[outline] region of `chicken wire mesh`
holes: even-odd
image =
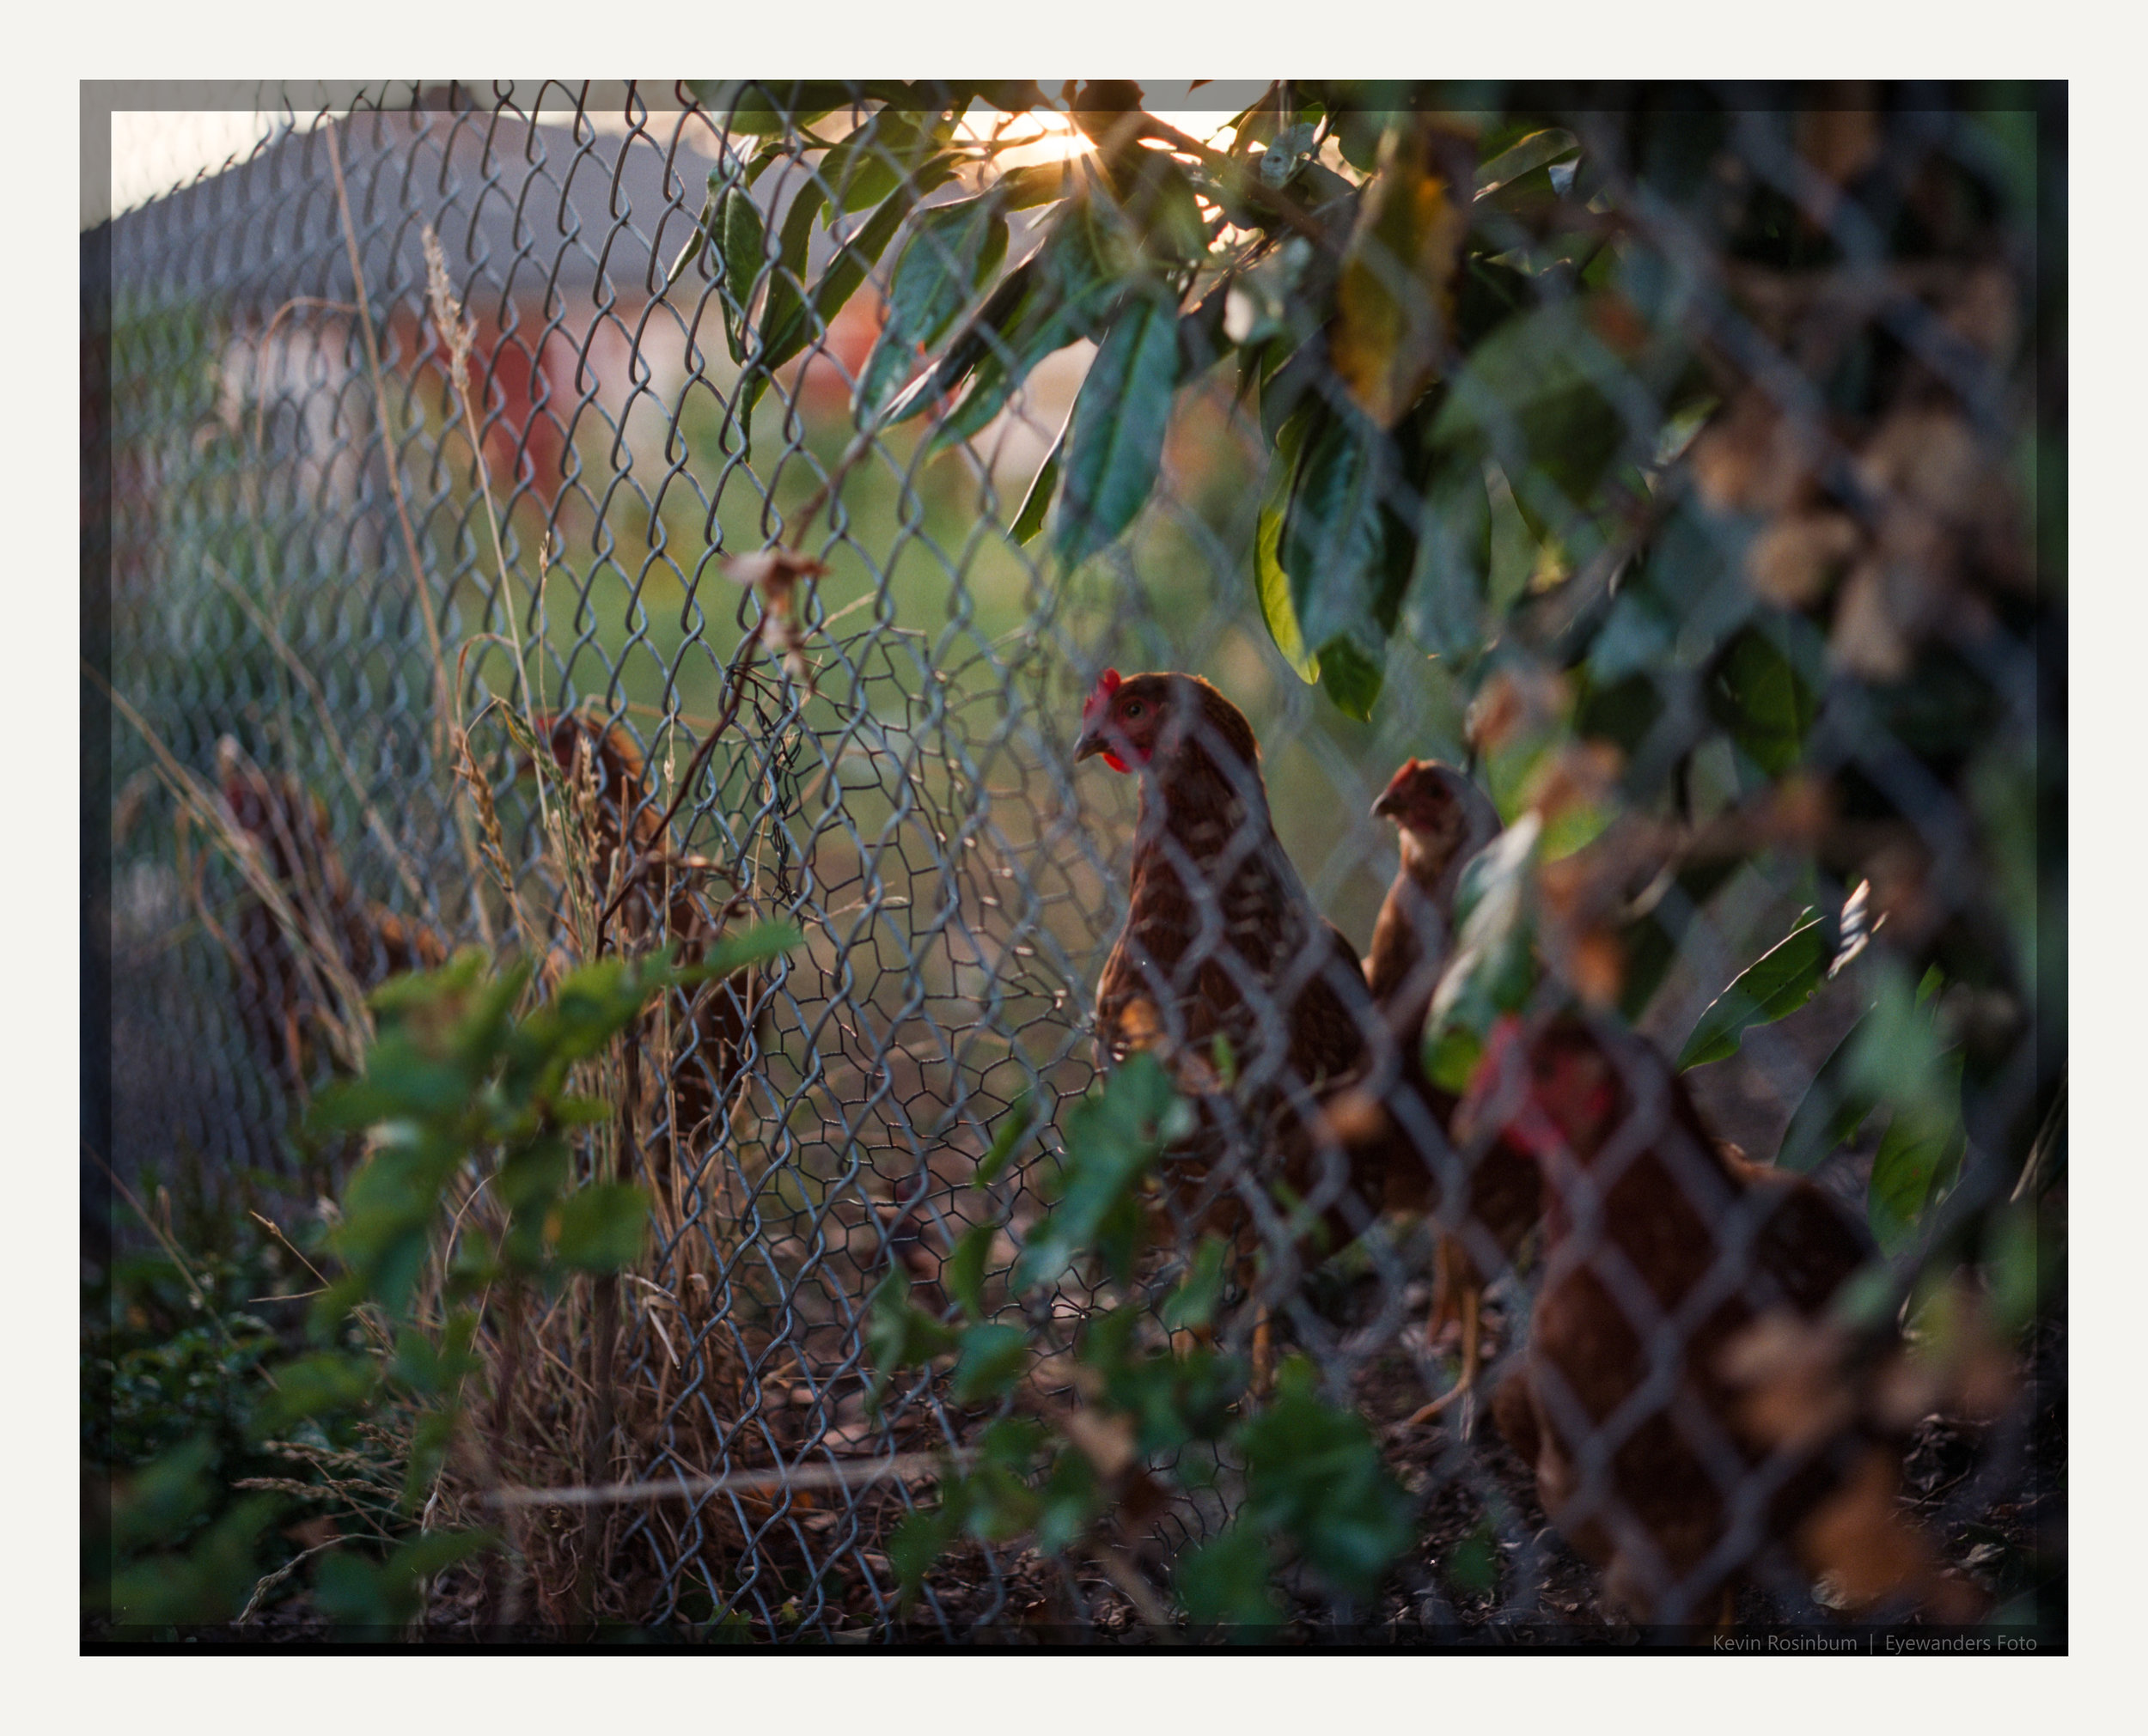
[[[1906,1501],[1949,1567],[2012,1619],[2048,1621],[2062,1545],[2063,1309],[2047,1300],[2003,1372],[1967,1351],[1875,1398],[1810,1332],[1759,1361],[1750,1403],[1853,1405],[1818,1445],[1738,1408],[1717,1369],[1734,1327],[1770,1316],[1810,1325],[1845,1235],[1781,1227],[1717,1139],[1766,1160],[1879,994],[1855,969],[1804,984],[1809,1003],[1688,1075],[1666,1061],[1732,980],[1817,911],[1828,956],[1944,961],[1960,1136],[1940,1134],[1889,1236],[1889,1316],[1949,1246],[1994,1270],[1995,1212],[2050,1116],[2061,1052],[2049,922],[2059,789],[2053,573],[2037,567],[2034,509],[2060,411],[2038,400],[2053,138],[2029,104],[1896,92],[1885,101],[1365,103],[1388,138],[1350,150],[1346,102],[1174,116],[1155,139],[1206,165],[1226,122],[1291,218],[1197,202],[1184,314],[1129,365],[1165,369],[1152,490],[1120,534],[1069,538],[1081,454],[1065,444],[1077,393],[1136,346],[1076,321],[993,325],[989,266],[940,355],[969,345],[976,383],[925,381],[964,438],[888,416],[900,235],[949,255],[977,244],[930,215],[1020,175],[1107,188],[1123,96],[507,85],[366,94],[334,114],[286,115],[241,162],[115,220],[108,248],[112,1152],[122,1175],[183,1161],[227,1185],[333,1186],[291,1117],[337,1059],[308,1028],[310,990],[262,965],[246,893],[156,775],[160,754],[281,818],[250,829],[345,928],[359,984],[512,929],[481,871],[449,726],[464,727],[511,875],[554,959],[570,949],[527,743],[498,715],[529,684],[567,787],[666,867],[659,889],[621,887],[623,929],[706,941],[728,923],[783,917],[803,941],[644,1028],[649,1257],[629,1276],[613,1477],[714,1483],[611,1509],[600,1614],[699,1634],[1070,1637],[1154,1626],[1109,1550],[1047,1560],[1023,1540],[962,1547],[905,1607],[890,1539],[931,1475],[866,1478],[890,1453],[974,1451],[992,1404],[955,1403],[943,1370],[899,1375],[877,1409],[868,1344],[888,1274],[929,1312],[960,1319],[949,1262],[987,1223],[1002,1283],[1065,1156],[1065,1116],[1118,1051],[1163,1054],[1200,1127],[1164,1156],[1156,1257],[1178,1270],[1205,1232],[1229,1243],[1217,1342],[1268,1367],[1307,1352],[1409,1492],[1413,1542],[1369,1602],[1300,1565],[1287,1612],[1311,1629],[1408,1640],[1828,1617],[1859,1605],[1839,1564],[1819,1591],[1789,1525],[1858,1481],[1870,1443],[1907,1448]],[[1487,812],[1535,843],[1478,877],[1480,911],[1526,907],[1524,1024],[1443,1101],[1410,1083],[1415,1030],[1357,972],[1398,863],[1396,810],[1369,811],[1413,756],[1463,768]],[[1344,253],[1337,324],[1293,330],[1292,302],[1322,268],[1321,214],[1422,143],[1425,184],[1475,182],[1476,265],[1424,314],[1404,291],[1455,239],[1364,210]],[[1215,1536],[1245,1493],[1235,1464],[1125,1531],[1131,1560]],[[1486,1362],[1472,1398],[1419,1419],[1454,1360],[1426,1326],[1465,1255],[1485,1282],[1467,1326]],[[1487,338],[1449,381],[1411,320],[1461,328],[1482,284],[1534,281],[1504,348]],[[906,222],[890,196],[918,167],[876,114],[935,113],[971,149]],[[1187,690],[1162,690],[1149,716],[1099,684],[1104,667],[1200,672],[1251,725],[1258,757]],[[1849,1131],[1814,1181],[1862,1221],[1883,1130]],[[1510,939],[1451,907],[1412,992]],[[1148,884],[1176,887],[1173,947],[1114,961]],[[1502,155],[1492,125],[1410,111],[1541,112],[1556,149]],[[1349,1122],[1399,1122],[1416,1167],[1370,1185]],[[1067,1276],[1029,1318],[1059,1349],[1107,1292]],[[1172,819],[1171,769],[1202,760],[1219,790],[1201,837]],[[469,322],[473,439],[424,235]],[[998,1191],[973,1186],[979,1163],[1032,1102],[1042,1125]],[[999,253],[1034,259],[1061,206],[1011,198]],[[1686,1266],[1657,1264],[1622,1227],[1683,1214]],[[740,557],[786,544],[820,570],[780,586]],[[1519,1230],[1472,1177],[1525,1173]],[[1384,294],[1399,335],[1372,364],[1352,359]],[[1340,451],[1347,403],[1388,430]],[[1591,490],[1623,466],[1636,480],[1607,509]]]

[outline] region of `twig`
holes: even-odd
[[[174,1244],[94,1146],[85,1139],[80,1142],[82,1149],[91,1158],[150,1231],[181,1275],[195,1307],[212,1314],[205,1292]]]
[[[1164,1642],[1175,1644],[1181,1642],[1169,1612],[1139,1575],[1120,1558],[1116,1546],[1106,1544],[1093,1551],[1090,1558],[1120,1591],[1127,1597],[1145,1624]]]
[[[505,1297],[504,1319],[500,1329],[500,1367],[492,1406],[490,1431],[495,1459],[503,1464],[511,1456],[512,1394],[519,1372],[522,1336],[525,1325],[522,1287],[519,1282],[510,1282]]]
[[[745,634],[727,670],[727,698],[713,728],[707,733],[679,782],[670,802],[650,834],[652,843],[668,838],[673,820],[723,735],[735,718],[743,700],[746,673],[760,637],[758,630]],[[622,884],[599,915],[595,926],[595,955],[601,956],[609,922],[639,879],[636,872],[622,874]]]
[[[369,362],[388,485],[404,541],[413,593],[424,621],[435,675],[434,747],[436,764],[449,764],[449,718],[455,717],[455,734],[462,736],[460,691],[449,687],[443,643],[424,578],[425,570],[412,524],[400,473],[399,457],[376,337],[372,326],[360,251],[340,159],[336,125],[333,121],[323,131],[337,195],[338,206],[358,307],[357,319]],[[480,891],[482,874],[469,816],[461,804],[455,803],[452,807],[471,881],[470,896],[482,938],[488,951],[497,944]]]
[[[453,295],[443,252],[435,231],[428,223],[421,233],[428,273],[428,301],[432,319],[449,348],[449,380],[462,414],[494,552],[502,614],[505,620],[526,716],[534,734],[540,710],[522,637],[510,570],[506,561],[482,434],[468,390],[468,366],[474,330],[465,323],[463,309]],[[547,837],[552,833],[552,819],[546,794],[546,780],[540,771],[536,782],[540,824]]]
[[[946,1454],[920,1453],[898,1455],[856,1465],[838,1465],[734,1472],[718,1476],[655,1483],[626,1483],[545,1489],[502,1488],[484,1497],[490,1504],[503,1508],[576,1507],[678,1498],[693,1500],[723,1493],[761,1493],[795,1489],[857,1487],[889,1477],[907,1478],[938,1473],[947,1465]]]
[[[357,314],[374,387],[388,484],[410,563],[412,580],[424,616],[435,667],[437,704],[435,715],[436,756],[445,758],[445,720],[451,708],[443,645],[424,581],[424,570],[400,482],[397,451],[376,336],[372,326],[361,254],[341,162],[336,125],[333,121],[322,130],[336,192],[339,217],[357,302]]]
[[[235,1621],[234,1625],[242,1625],[253,1617],[264,1595],[288,1578],[305,1560],[345,1540],[339,1535],[303,1550],[282,1567],[260,1579],[257,1583],[245,1607]]]
[[[595,1412],[588,1461],[589,1475],[598,1475],[609,1465],[615,1426],[615,1384],[614,1355],[619,1324],[619,1278],[617,1273],[604,1273],[593,1280],[595,1319],[592,1329],[592,1380],[595,1386]],[[591,1501],[585,1508],[583,1529],[583,1554],[576,1591],[577,1613],[583,1623],[594,1618],[597,1562],[604,1538],[603,1505]],[[622,1120],[632,1116],[632,1091],[622,1110]]]
[[[259,1212],[248,1209],[248,1215],[268,1231],[298,1258],[302,1264],[326,1288],[330,1286],[330,1282],[295,1244],[279,1227]]]
[[[329,1035],[342,1039],[347,1052],[339,1057],[354,1069],[373,1028],[364,995],[333,945],[302,923],[283,887],[264,865],[259,846],[236,823],[217,793],[206,790],[197,776],[177,758],[143,716],[85,659],[80,667],[149,747],[168,790],[222,849],[293,946],[299,967],[314,973],[312,986],[320,990],[322,1003],[339,1003],[356,1032],[329,1020]],[[239,951],[208,917],[204,901],[196,900],[205,923],[236,957]]]
[[[164,1252],[180,1273],[196,1307],[208,1316],[228,1349],[235,1351],[240,1349],[218,1312],[211,1305],[208,1294],[193,1274],[173,1240],[160,1226],[95,1148],[86,1140],[80,1141],[81,1148],[93,1160],[148,1228]],[[260,1371],[272,1389],[278,1385],[272,1374],[265,1367]]]
[[[2056,1094],[2009,1201],[2013,1204],[2041,1195],[2048,1185],[2048,1175],[2060,1135],[2066,1120],[2067,1106],[2067,1069],[2061,1068]]]

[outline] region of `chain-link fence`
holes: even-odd
[[[370,92],[345,113],[285,116],[245,158],[108,226],[108,389],[85,414],[109,461],[113,1164],[303,1197],[337,1179],[292,1116],[341,1057],[262,901],[172,793],[174,766],[201,778],[360,987],[478,941],[571,963],[577,862],[638,946],[787,918],[802,944],[638,1026],[654,1243],[621,1288],[616,1441],[589,1480],[673,1488],[607,1506],[599,1532],[532,1508],[529,1562],[601,1551],[596,1614],[682,1631],[810,1636],[1144,1632],[1169,1617],[1174,1562],[1248,1498],[1243,1453],[1189,1475],[1183,1441],[1089,1447],[1116,1490],[1114,1542],[1056,1552],[981,1523],[912,1575],[896,1529],[980,1440],[1022,1398],[875,1361],[874,1312],[893,1275],[928,1316],[1020,1321],[1047,1370],[1092,1313],[1210,1262],[1213,1314],[1155,1340],[1241,1354],[1247,1415],[1284,1415],[1298,1354],[1409,1495],[1410,1542],[1370,1593],[1344,1599],[1304,1547],[1287,1562],[1285,1617],[1401,1639],[1596,1630],[1620,1611],[1679,1621],[2063,1616],[2062,933],[2057,545],[2036,534],[2064,474],[2053,303],[2063,128],[2033,94],[1671,92],[1609,101],[1292,87],[1193,94],[1163,116],[1134,88],[589,87]],[[1154,1165],[1133,1267],[1072,1261],[1020,1296],[1018,1257],[1065,1197],[1065,1111],[1144,1049],[1199,1111]],[[1065,1367],[1032,1377],[1045,1416],[1128,1407]],[[1108,667],[1199,673],[1224,702],[1108,676]],[[552,1328],[571,1387],[589,1326],[570,1298]],[[1393,782],[1413,756],[1461,775],[1412,795]]]

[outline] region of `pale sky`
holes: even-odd
[[[118,216],[236,160],[242,161],[258,142],[269,137],[280,117],[260,111],[116,111],[112,114],[111,215]],[[1007,155],[1003,168],[1083,148],[1056,114],[1047,119],[1044,130],[1061,132],[1061,140],[1040,139],[1039,147]],[[1196,137],[1211,137],[1225,114],[1213,110],[1159,111],[1150,110]],[[1182,82],[1151,86],[1150,101],[1193,101]],[[601,131],[625,130],[625,118],[592,112],[588,119]]]
[[[242,161],[257,142],[270,136],[272,118],[262,112],[202,111],[116,111],[112,114],[111,214],[118,216],[194,179],[201,171],[218,169],[234,158]]]

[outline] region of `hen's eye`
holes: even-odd
[[[1141,716],[1144,709],[1142,704],[1138,701],[1129,701],[1123,709],[1122,716],[1129,721]]]

